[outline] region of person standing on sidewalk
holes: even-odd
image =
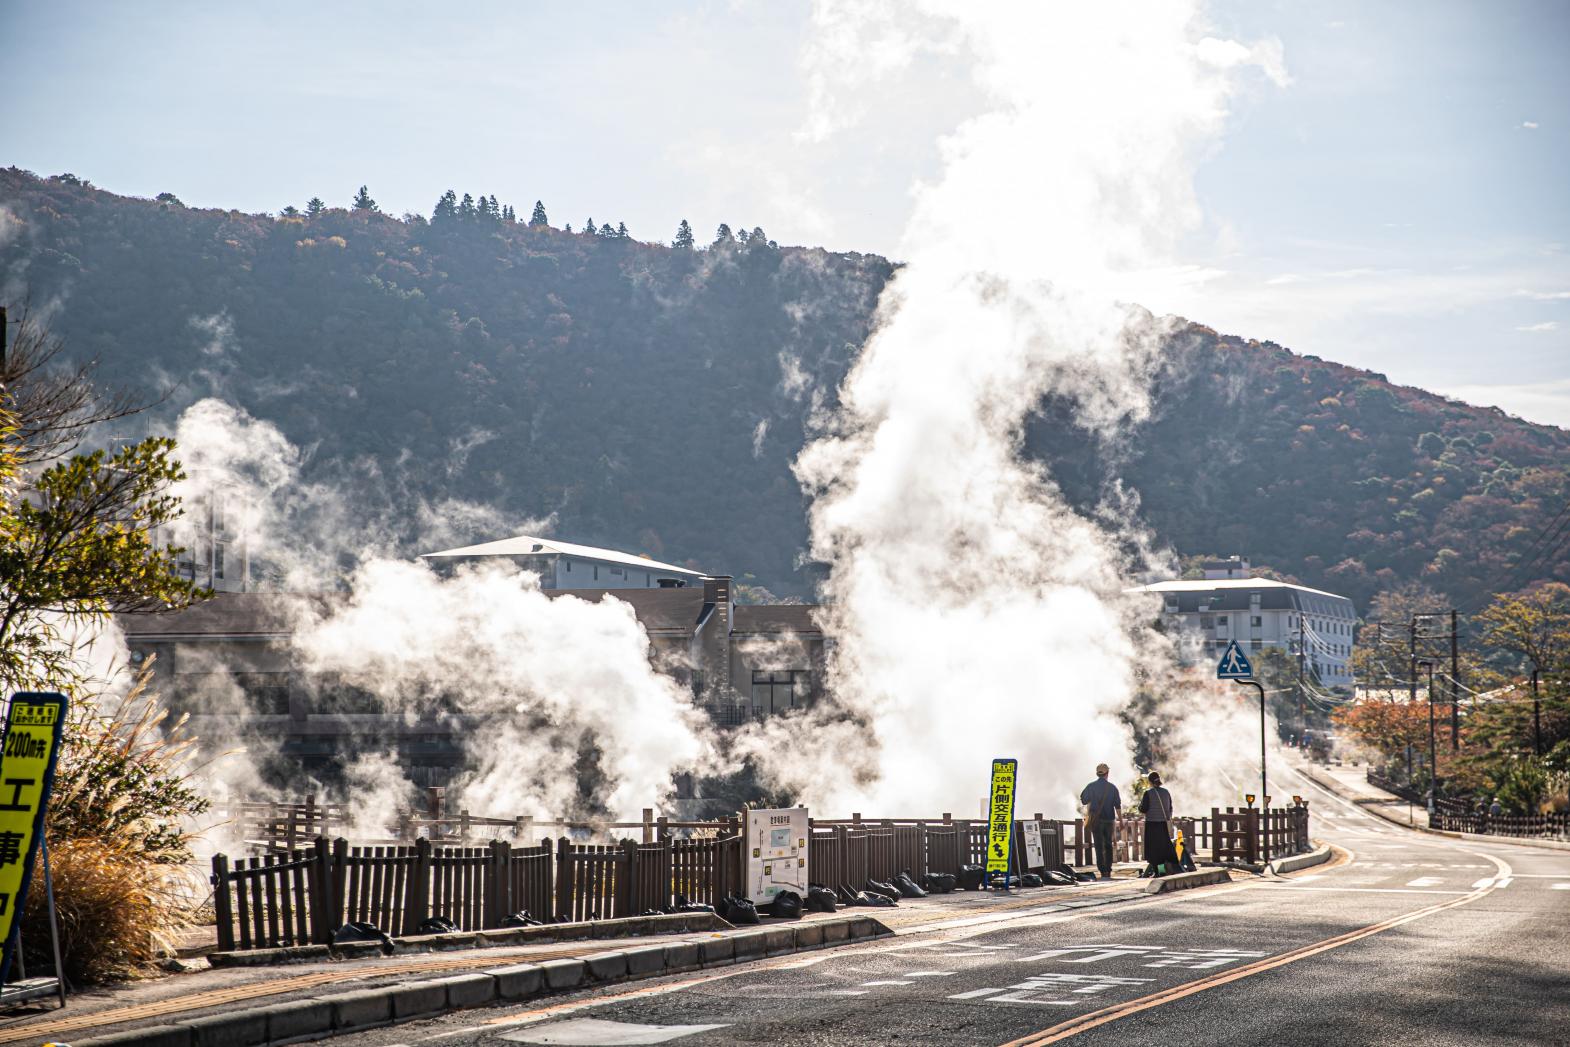
[[[1178,858],[1172,842],[1170,825],[1172,817],[1173,803],[1170,793],[1162,786],[1160,774],[1152,770],[1147,777],[1150,786],[1141,797],[1140,808],[1145,815],[1144,838],[1144,856],[1152,875],[1159,875],[1158,870],[1164,867],[1166,873],[1177,872]]]
[[[1121,799],[1117,788],[1108,780],[1109,766],[1103,763],[1096,766],[1096,780],[1087,785],[1081,793],[1080,802],[1086,807],[1085,821],[1090,834],[1095,854],[1095,861],[1102,880],[1110,880],[1112,876],[1114,822],[1121,808]]]

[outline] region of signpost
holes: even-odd
[[[1261,730],[1261,797],[1266,797],[1264,806],[1268,806],[1268,792],[1266,758],[1266,707],[1265,692],[1261,684],[1254,679],[1251,665],[1236,641],[1231,640],[1224,652],[1217,667],[1217,678],[1254,686],[1259,691]]]
[[[997,758],[992,763],[986,872],[989,879],[993,872],[1002,872],[1004,877],[1004,890],[1008,890],[1012,853],[1012,835],[1017,759]]]
[[[0,961],[0,1001],[11,1002],[17,994],[2,990],[18,956],[20,943],[19,928],[37,852],[43,844],[43,824],[65,723],[67,703],[64,695],[52,692],[21,692],[12,697],[0,750],[0,942],[4,943]],[[62,1005],[64,993],[50,879],[45,848],[45,885],[55,949],[56,980],[47,992],[59,991]]]

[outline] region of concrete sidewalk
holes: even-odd
[[[809,914],[800,921],[765,921],[762,927],[733,928],[716,919],[711,930],[476,948],[473,935],[454,936],[470,944],[447,951],[425,951],[347,960],[312,959],[282,966],[214,968],[199,962],[195,971],[141,980],[71,996],[67,1009],[20,1011],[0,1020],[0,1044],[56,1042],[77,1044],[145,1043],[192,1047],[255,1044],[329,1035],[336,1031],[392,1023],[447,1010],[512,1001],[624,979],[707,968],[841,944],[885,934],[909,934],[961,923],[1003,921],[1020,915],[1122,903],[1146,897],[1146,884],[1133,865],[1121,867],[1114,881],[998,892],[962,892],[903,901],[897,907],[841,909],[837,914]]]

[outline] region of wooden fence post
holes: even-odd
[[[319,944],[330,943],[335,932],[341,924],[341,895],[338,889],[338,871],[334,858],[337,844],[347,844],[342,839],[333,844],[324,835],[316,838],[309,882],[312,942]]]
[[[413,860],[410,864],[406,890],[404,926],[413,932],[429,915],[430,886],[432,862],[431,840],[421,836],[415,840]]]
[[[514,910],[511,901],[510,846],[506,841],[493,840],[490,845],[490,860],[487,872],[488,888],[484,925],[487,929],[501,927],[503,920]]]
[[[221,951],[231,951],[234,947],[234,936],[229,881],[229,860],[227,855],[219,853],[213,855],[212,862],[213,873],[211,881],[214,886],[214,901],[218,939],[218,946]]]
[[[1247,830],[1246,840],[1247,844],[1246,853],[1246,860],[1251,864],[1259,862],[1260,813],[1258,808],[1249,807],[1246,812],[1245,823]]]
[[[615,917],[626,918],[634,915],[633,908],[639,872],[639,856],[637,843],[629,838],[621,841],[621,874],[616,885]]]
[[[564,836],[557,840],[556,864],[555,919],[571,919],[573,911],[573,865],[570,840]]]
[[[655,842],[654,831],[654,809],[646,808],[642,810],[642,843],[649,844]]]

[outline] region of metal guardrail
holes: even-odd
[[[1570,840],[1570,813],[1529,816],[1515,816],[1455,813],[1437,810],[1430,820],[1430,828],[1448,831],[1507,837]]]

